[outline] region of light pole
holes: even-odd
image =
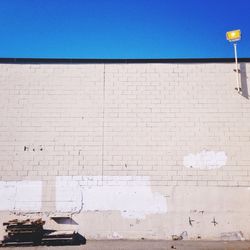
[[[236,71],[235,69],[236,74],[237,88],[237,89],[239,93],[241,89],[240,87],[240,83],[239,76],[240,70],[238,69],[238,65],[237,48],[237,40],[238,42],[241,38],[241,31],[239,30],[232,30],[234,31],[230,31],[226,33],[226,37],[229,42],[233,42],[234,44],[234,49],[235,59]]]

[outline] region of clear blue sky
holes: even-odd
[[[0,57],[62,58],[206,58],[233,57],[233,46],[225,40],[225,31],[240,28],[243,34],[242,41],[239,42],[239,57],[250,57],[250,0],[240,0],[236,1],[224,0],[0,0]]]

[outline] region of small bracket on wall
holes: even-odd
[[[242,94],[240,93],[242,93],[242,88],[239,88],[239,90],[236,86],[235,89],[238,93]]]
[[[214,224],[215,227],[218,223],[215,219],[215,218],[212,219],[214,220],[210,222]]]
[[[189,216],[189,225],[192,226],[194,225],[192,223],[196,220],[192,220]]]
[[[234,73],[235,72],[241,73],[241,70],[239,68],[237,72],[237,69],[233,69]]]

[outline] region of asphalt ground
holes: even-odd
[[[95,241],[89,240],[85,245],[77,246],[38,246],[34,247],[28,246],[24,247],[3,247],[2,250],[26,250],[24,249],[31,250],[84,250],[170,250],[174,249],[181,250],[250,250],[250,241],[188,241],[162,241],[154,240],[156,241],[148,240],[133,241],[129,240],[103,240]]]

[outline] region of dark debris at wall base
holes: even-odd
[[[46,246],[55,245],[81,245],[86,244],[86,239],[81,235],[75,231],[69,230],[65,231],[51,230],[47,230],[42,227],[46,223],[40,218],[36,220],[26,219],[28,220],[16,220],[18,219],[13,220],[3,223],[3,226],[5,226],[5,233],[4,238],[0,245],[4,247],[5,246],[29,246],[48,245]]]

